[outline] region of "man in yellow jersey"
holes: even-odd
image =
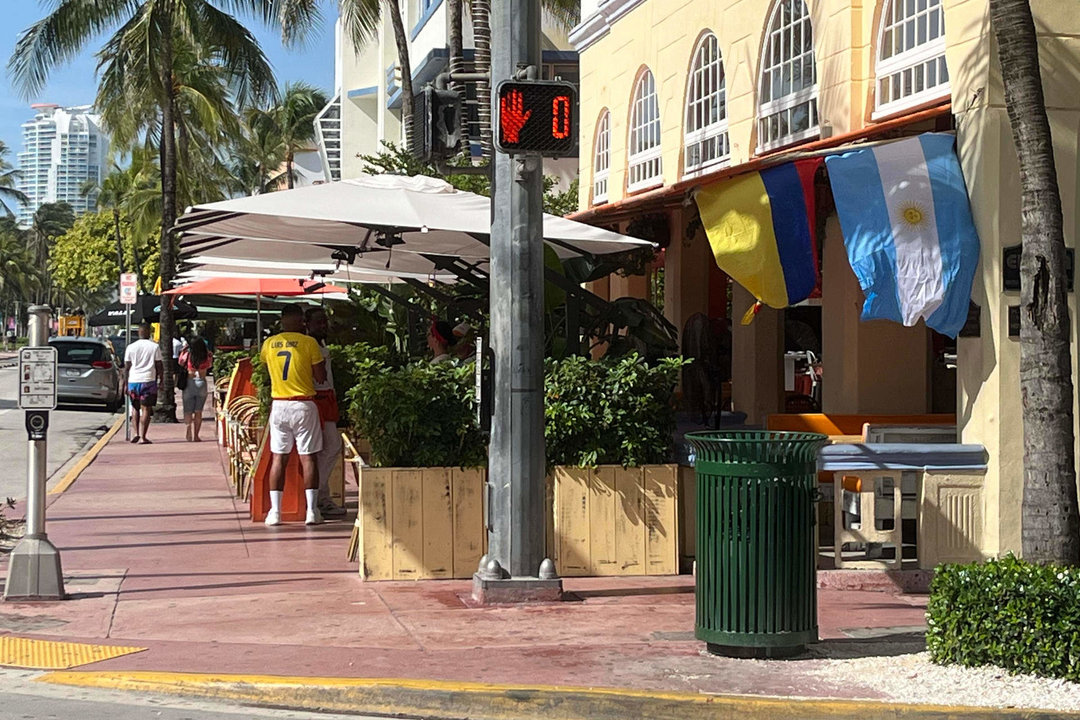
[[[287,305],[281,312],[281,333],[269,337],[262,346],[261,356],[268,369],[271,381],[270,446],[272,457],[270,471],[270,492],[271,508],[265,520],[266,526],[280,525],[280,509],[288,457],[295,445],[299,456],[304,479],[307,510],[305,523],[311,526],[323,521],[317,505],[319,481],[316,457],[322,446],[322,426],[314,399],[316,392],[315,385],[326,381],[326,365],[318,343],[305,333],[303,309],[298,305]]]

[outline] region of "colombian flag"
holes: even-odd
[[[778,309],[798,303],[810,296],[819,284],[818,254],[814,234],[815,223],[813,178],[823,158],[810,158],[747,174],[706,188],[698,192],[695,200],[718,267],[754,295],[758,302],[742,320],[747,325],[763,303]]]

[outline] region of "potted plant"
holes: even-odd
[[[664,359],[649,365],[634,353],[620,358],[595,360],[579,357],[548,361],[545,390],[545,430],[552,512],[548,522],[549,550],[561,575],[654,575],[678,573],[678,465],[669,462],[675,425],[673,394],[684,359]]]
[[[352,388],[347,391],[348,416],[353,429],[371,444],[371,465],[360,469],[360,506],[355,537],[362,577],[373,580],[390,579],[471,578],[484,551],[483,493],[487,450],[475,418],[473,366],[419,362],[394,369],[378,358],[367,357],[353,366]]]

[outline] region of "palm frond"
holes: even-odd
[[[10,77],[23,96],[28,98],[42,89],[46,84],[50,71],[75,57],[91,39],[136,12],[138,0],[61,0],[49,15],[30,26],[18,36],[15,48],[7,66]]]

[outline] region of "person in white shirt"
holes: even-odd
[[[157,344],[150,340],[151,328],[148,323],[140,323],[138,331],[140,339],[126,346],[124,356],[125,378],[125,390],[131,399],[132,425],[136,428],[131,443],[150,444],[147,434],[158,392],[158,384],[163,374],[162,354]]]
[[[346,509],[337,505],[331,498],[329,483],[330,475],[342,450],[341,434],[337,426],[339,412],[328,349],[326,343],[328,332],[328,316],[322,307],[312,307],[305,312],[307,334],[317,341],[326,367],[326,378],[324,382],[315,381],[316,396],[315,403],[318,408],[322,426],[323,442],[322,449],[317,455],[317,466],[319,479],[318,496],[318,508],[323,517],[340,517],[347,513]]]

